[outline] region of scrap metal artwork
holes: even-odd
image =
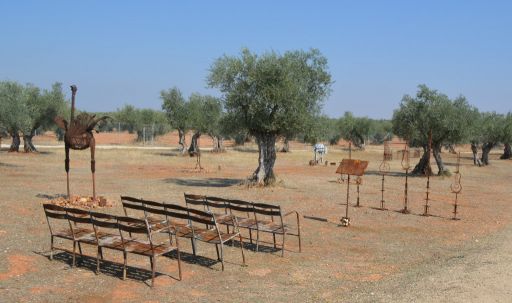
[[[402,210],[399,211],[404,214],[409,214],[410,212],[408,209],[408,172],[410,168],[409,155],[409,148],[407,140],[406,140],[405,144],[404,149],[402,152],[402,156],[401,165],[405,172],[404,194],[404,206]]]
[[[95,175],[95,140],[92,132],[97,124],[110,117],[106,116],[96,118],[96,115],[90,115],[86,113],[82,113],[75,117],[74,118],[75,106],[75,99],[77,88],[75,85],[71,85],[72,96],[71,115],[69,122],[61,117],[57,116],[54,120],[58,127],[65,131],[64,141],[65,143],[65,168],[67,176],[67,191],[68,199],[71,199],[69,180],[69,172],[70,166],[69,151],[70,149],[77,150],[84,150],[90,147],[91,153],[91,167],[93,187],[93,200],[96,200]]]
[[[390,159],[389,155],[386,151],[386,147],[385,145],[383,159],[379,167],[379,171],[382,177],[381,182],[381,197],[380,206],[379,210],[387,210],[385,207],[384,193],[385,189],[384,185],[385,183],[385,175],[389,173],[390,169],[390,166],[388,162],[388,159]],[[391,153],[391,157],[392,159],[392,155]]]
[[[460,194],[462,190],[461,180],[460,167],[460,152],[458,152],[457,157],[457,163],[456,170],[454,174],[454,179],[450,187],[453,194],[454,193],[455,194],[454,207],[453,216],[452,220],[459,220],[459,218],[457,218],[458,198],[458,194]]]
[[[342,217],[340,221],[342,226],[347,227],[350,225],[350,219],[348,215],[349,204],[350,192],[350,180],[351,176],[356,176],[360,177],[363,176],[365,171],[368,166],[368,161],[357,160],[351,159],[343,159],[341,163],[337,168],[336,173],[341,175],[346,174],[347,176],[347,184],[346,203],[344,204],[346,207],[345,212],[345,216]]]
[[[430,176],[432,172],[432,170],[430,166],[430,162],[432,150],[432,131],[431,129],[429,133],[428,146],[427,165],[426,172],[427,176],[426,195],[423,216],[430,216],[429,211],[430,206],[429,205],[430,184]]]
[[[384,161],[388,161],[392,160],[393,156],[392,151],[389,145],[389,142],[391,142],[387,140],[385,141],[384,142]]]

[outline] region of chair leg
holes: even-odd
[[[302,252],[301,247],[301,239],[300,230],[298,234],[299,248],[299,252]]]
[[[81,243],[79,242],[77,242],[79,250],[80,256],[80,264],[83,265],[84,263],[84,259],[81,247]]]
[[[150,258],[151,262],[152,276],[152,278],[151,287],[155,286],[154,285],[155,271],[156,263],[156,259],[154,256]]]
[[[97,253],[96,262],[97,260],[96,264],[97,262],[96,270],[96,274],[99,274],[100,270],[100,259],[101,251],[101,247],[98,246]],[[101,259],[103,259],[102,256]]]
[[[54,238],[55,237],[51,236],[51,245],[50,256],[50,260],[53,260],[54,242]]]
[[[76,243],[78,242],[74,241],[73,242],[73,252],[72,263],[72,267],[75,267],[75,262],[76,256],[74,255],[76,255],[75,251],[76,253]]]
[[[218,248],[218,244],[215,244],[217,256],[218,258],[218,260],[220,260],[219,249]]]
[[[245,257],[243,247],[243,239],[240,233],[239,234],[240,247],[242,255],[243,263],[244,267],[246,265],[245,261]]]
[[[178,262],[179,278],[180,282],[182,279],[182,275],[181,264],[181,260],[180,251],[178,247],[177,252]]]
[[[277,234],[273,233],[273,239],[274,249],[276,249],[277,248],[276,243],[276,235]]]
[[[100,256],[103,261],[104,258],[102,250],[102,247],[98,247],[99,249]]]
[[[283,233],[282,249],[281,257],[284,257],[285,245],[285,237],[286,233]]]
[[[223,245],[221,242],[220,247],[221,261],[222,267],[222,271],[224,271],[224,258],[223,249]]]
[[[258,253],[259,249],[259,230],[257,230],[256,245],[256,250]]]
[[[254,243],[253,242],[252,233],[252,229],[249,228],[249,234],[250,244]]]
[[[192,247],[193,255],[196,256],[196,247],[195,243],[196,245],[194,238],[191,238],[191,243]]]
[[[126,271],[127,263],[127,255],[126,251],[123,251],[124,262],[123,267],[123,278],[121,279],[125,280],[126,278],[126,273],[127,269]]]

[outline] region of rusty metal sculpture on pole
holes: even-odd
[[[403,152],[402,153],[402,158],[401,165],[405,172],[404,194],[404,206],[402,210],[399,211],[404,214],[409,214],[410,212],[408,209],[408,172],[410,168],[409,155],[409,150],[408,141],[406,140]]]
[[[453,182],[450,187],[453,194],[454,193],[455,194],[454,207],[453,216],[452,220],[459,220],[461,219],[457,218],[458,204],[458,194],[460,194],[462,190],[461,180],[460,167],[460,152],[458,152],[457,157],[457,162],[456,171],[454,174],[454,178]]]
[[[432,170],[430,165],[430,161],[431,157],[430,157],[432,150],[432,130],[430,130],[429,135],[428,141],[427,160],[426,172],[427,176],[426,195],[423,216],[430,216],[429,211],[430,206],[429,205],[430,184],[430,176],[432,172]]]
[[[341,219],[341,226],[348,227],[350,224],[350,219],[348,215],[349,204],[350,190],[350,179],[351,175],[358,176],[356,177],[361,177],[366,169],[368,165],[368,161],[357,160],[349,159],[343,159],[336,171],[336,173],[341,174],[347,174],[347,188],[345,208],[345,215]]]
[[[385,176],[390,170],[390,166],[387,160],[389,159],[389,153],[386,152],[386,148],[384,149],[383,160],[379,167],[379,173],[380,171],[382,177],[381,182],[381,197],[380,206],[379,210],[388,210],[385,207],[384,193],[385,189],[384,185],[385,183]]]
[[[75,118],[74,114],[75,112],[75,99],[77,88],[75,85],[71,85],[72,96],[71,115],[69,123],[61,117],[57,116],[54,120],[59,127],[65,131],[64,141],[65,143],[65,168],[67,176],[67,191],[68,199],[71,199],[69,180],[69,172],[70,166],[69,151],[70,149],[77,150],[84,150],[90,147],[91,153],[91,167],[93,187],[93,200],[96,200],[95,175],[95,140],[92,132],[97,124],[110,117],[106,116],[98,118],[94,115],[90,115],[86,113],[81,113]]]

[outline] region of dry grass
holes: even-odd
[[[225,273],[220,271],[220,264],[215,263],[215,250],[205,245],[200,245],[200,255],[207,258],[193,258],[185,253],[184,278],[181,282],[161,274],[156,280],[157,286],[154,290],[138,280],[120,281],[118,266],[112,266],[113,273],[94,274],[89,265],[68,270],[68,255],[64,254],[52,263],[45,257],[49,247],[49,235],[41,204],[47,197],[65,193],[64,150],[50,149],[34,155],[0,153],[1,192],[0,239],[2,245],[0,261],[0,297],[7,301],[64,302],[82,299],[87,302],[116,301],[187,301],[335,302],[347,292],[425,263],[452,254],[470,241],[493,234],[510,223],[510,187],[508,179],[512,166],[512,161],[499,161],[493,154],[491,166],[482,168],[474,167],[468,153],[463,155],[462,168],[463,193],[460,197],[460,221],[451,221],[453,196],[449,189],[452,179],[448,177],[432,177],[432,217],[420,216],[425,195],[426,178],[410,177],[410,216],[394,212],[402,207],[404,177],[399,161],[391,161],[391,173],[386,179],[385,199],[389,212],[373,209],[379,206],[381,178],[378,171],[382,152],[377,149],[353,153],[353,157],[371,161],[361,189],[361,208],[349,208],[353,226],[346,228],[336,226],[345,209],[339,204],[345,202],[346,184],[338,184],[334,166],[309,166],[311,152],[299,151],[278,155],[275,171],[282,184],[269,188],[247,188],[238,184],[256,168],[257,154],[249,150],[217,154],[203,153],[202,161],[205,171],[194,171],[195,158],[182,157],[171,151],[145,150],[97,150],[97,192],[116,202],[121,194],[183,204],[183,192],[213,195],[280,204],[286,210],[298,210],[302,215],[326,218],[328,222],[303,219],[303,253],[297,253],[296,239],[288,236],[286,256],[282,258],[276,253],[247,251],[248,267],[242,267],[238,248],[227,248]],[[71,189],[74,194],[90,195],[92,190],[89,166],[89,153],[71,151]],[[162,259],[159,263],[159,271],[176,277],[176,261]],[[339,161],[347,155],[343,150],[331,150],[326,160]],[[150,268],[146,260],[135,257],[128,263],[137,267]],[[455,158],[445,152],[443,156],[450,170],[454,168]],[[184,253],[191,252],[189,243],[182,241]],[[107,257],[119,261],[122,257],[111,252]],[[351,195],[351,204],[355,203],[356,193],[353,185]],[[121,208],[118,203],[110,210],[120,214]]]

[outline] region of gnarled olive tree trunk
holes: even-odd
[[[9,149],[9,152],[19,152],[20,141],[20,137],[17,131],[10,133],[11,137],[12,137],[12,141],[11,145]]]
[[[196,155],[200,152],[198,144],[198,139],[200,138],[201,134],[200,132],[195,132],[192,137],[190,146],[189,147],[188,152],[191,157]]]
[[[37,150],[33,144],[32,141],[32,139],[34,135],[34,131],[32,131],[28,134],[23,134],[24,147],[24,151],[27,153],[32,152],[37,152]]]
[[[435,159],[438,169],[438,175],[443,175],[447,173],[447,171],[445,168],[444,163],[441,157],[441,146],[438,146],[433,148],[433,155]]]
[[[504,151],[503,155],[500,156],[500,159],[511,159],[512,157],[512,151],[511,144],[509,143],[505,143],[504,146]]]
[[[496,144],[497,143],[487,142],[489,143],[484,143],[482,146],[482,152],[481,161],[483,165],[489,165],[489,154],[492,149]]]
[[[412,172],[413,175],[423,175],[432,174],[432,171],[430,163],[430,151],[427,146],[423,146],[423,154],[418,163],[414,168]]]
[[[217,153],[226,151],[225,150],[223,142],[223,138],[220,136],[212,136],[213,142],[213,147],[212,152]]]
[[[275,183],[276,179],[273,169],[275,163],[276,157],[276,150],[275,145],[277,136],[274,134],[259,134],[254,137],[256,137],[256,141],[258,145],[259,156],[258,161],[258,167],[253,174],[249,179],[249,181],[255,184],[260,186],[269,185]]]
[[[471,143],[471,151],[473,154],[473,165],[477,165],[478,163],[479,167],[481,164],[479,159],[478,158],[478,145],[476,143],[472,142]]]
[[[180,146],[180,152],[181,154],[185,154],[187,152],[185,138],[185,133],[183,129],[178,129],[179,142],[178,142]]]
[[[284,139],[284,144],[280,151],[281,152],[290,152],[289,141],[289,140],[286,136]]]

